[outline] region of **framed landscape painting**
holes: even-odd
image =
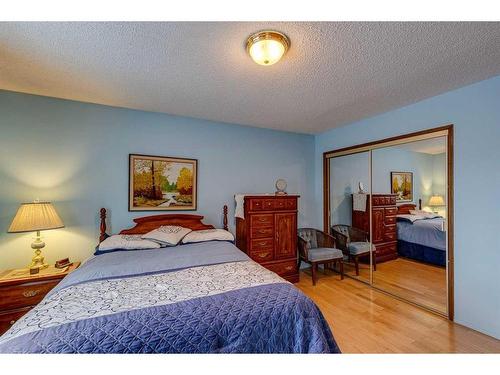
[[[391,172],[391,194],[397,194],[396,201],[399,202],[409,202],[413,201],[413,172]]]
[[[197,159],[192,159],[129,154],[129,211],[165,211],[196,210],[197,202]]]

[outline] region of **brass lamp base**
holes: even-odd
[[[43,269],[48,267],[49,265],[48,264],[44,262],[44,257],[41,253],[41,248],[45,247],[45,243],[41,240],[39,231],[37,231],[37,237],[36,239],[31,245],[32,248],[35,249],[35,255],[33,256],[32,261],[28,268],[32,269],[34,268]]]

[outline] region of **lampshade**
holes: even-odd
[[[429,206],[445,206],[445,203],[443,197],[439,195],[434,195],[436,196],[432,196],[429,201]]]
[[[19,208],[7,232],[24,232],[44,230],[55,229],[64,227],[65,226],[50,202],[35,202],[31,203],[23,203]]]

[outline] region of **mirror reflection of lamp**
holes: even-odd
[[[438,195],[431,196],[428,205],[434,209],[437,207],[441,207],[445,206],[445,203],[443,197],[439,195]],[[433,211],[434,213],[438,214],[438,211]]]
[[[9,233],[29,232],[36,231],[36,240],[30,245],[35,250],[35,254],[30,265],[28,266],[30,269],[35,268],[42,269],[48,267],[48,263],[45,263],[41,250],[45,245],[40,236],[40,231],[61,228],[65,226],[50,202],[42,202],[36,201],[32,203],[23,203],[19,208],[8,230]]]

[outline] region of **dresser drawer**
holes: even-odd
[[[254,251],[250,251],[249,256],[255,261],[259,263],[273,260],[273,250],[271,247],[270,249],[266,249]]]
[[[263,238],[261,239],[252,239],[250,243],[250,252],[257,251],[266,250],[270,250],[272,251],[274,247],[274,242],[273,238]]]
[[[272,214],[253,214],[255,215],[251,215],[250,219],[252,228],[253,227],[260,227],[264,226],[266,227],[270,227],[274,225],[274,215]]]
[[[275,209],[280,210],[286,209],[286,200],[284,199],[276,199],[275,202]]]
[[[0,313],[0,335],[1,335],[8,330],[11,326],[31,309],[31,307],[25,307],[27,308],[18,309]]]
[[[251,228],[251,237],[252,239],[259,238],[264,238],[269,237],[273,238],[274,234],[274,227],[257,227],[255,228]]]
[[[252,211],[273,210],[275,206],[275,202],[274,199],[268,199],[262,198],[264,199],[251,199],[250,202],[250,210]]]
[[[381,256],[393,254],[397,254],[397,242],[381,245],[376,245],[376,250],[377,258]]]
[[[385,216],[384,222],[386,223],[384,224],[396,224],[396,216]]]
[[[46,294],[58,284],[60,280],[55,281],[45,282],[36,282],[19,285],[4,287],[0,288],[0,310],[13,309],[35,305],[39,303],[43,299]]]
[[[390,225],[384,225],[384,233],[396,233],[396,225],[394,224]]]
[[[297,272],[297,263],[294,259],[290,261],[286,261],[278,263],[267,265],[265,267],[281,276],[284,275],[288,275],[293,274]]]
[[[384,240],[391,241],[395,240],[397,239],[397,235],[396,232],[385,232],[384,235]]]
[[[285,199],[285,208],[288,210],[296,210],[297,208],[297,200],[295,199]]]
[[[395,207],[391,207],[389,208],[385,208],[385,215],[389,215],[393,216],[397,214],[397,208]]]

